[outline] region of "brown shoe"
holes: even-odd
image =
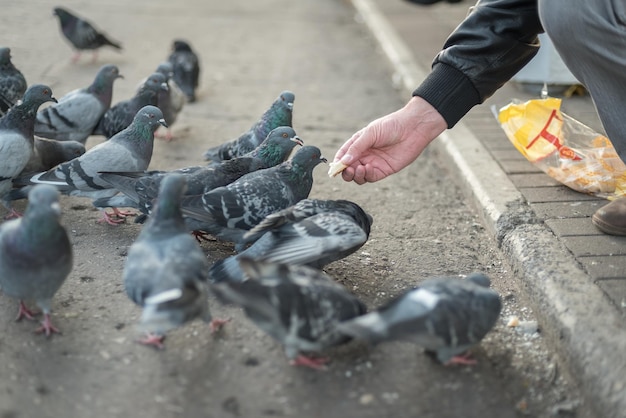
[[[612,235],[626,236],[626,198],[619,198],[602,207],[595,212],[592,217],[592,223],[601,231],[607,234]]]

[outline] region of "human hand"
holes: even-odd
[[[404,107],[392,113],[370,122],[367,126],[352,135],[337,152],[333,161],[339,161],[348,167],[342,172],[342,176],[345,181],[353,181],[358,184],[378,181],[405,168],[417,158],[431,141],[447,128],[447,123],[434,107],[420,97],[415,96]]]

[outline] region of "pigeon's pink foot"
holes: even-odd
[[[45,333],[46,337],[50,337],[52,333],[60,333],[59,329],[53,326],[50,319],[50,315],[48,314],[44,314],[44,319],[42,322],[42,326],[38,328],[35,332],[38,333]]]
[[[92,57],[92,63],[96,63],[98,58],[98,54],[97,50],[94,50]]]
[[[458,365],[475,365],[477,364],[477,360],[473,358],[471,352],[470,353],[469,351],[465,353],[457,356],[452,357],[449,361],[445,363],[445,366]]]
[[[110,225],[114,225],[115,226],[120,224],[121,223],[125,222],[126,218],[126,216],[119,216],[121,215],[115,213],[115,211],[112,213],[108,213],[107,211],[103,211],[103,216],[98,221],[98,223],[101,223],[105,222]]]
[[[22,217],[22,214],[13,208],[11,208],[9,212],[4,218],[6,220],[14,219]]]
[[[217,332],[227,323],[231,321],[231,320],[232,319],[229,318],[225,319],[213,319],[210,323],[209,325],[211,334],[213,334]]]
[[[162,129],[166,132],[163,134],[161,134],[161,129],[157,130],[157,132],[155,133],[155,137],[156,136],[163,139],[167,142],[169,142],[173,139],[173,135],[170,128],[164,128]]]
[[[137,216],[137,213],[132,211],[124,211],[117,208],[112,208],[114,215],[115,215],[120,218],[124,218],[128,216]]]
[[[18,315],[17,313],[16,321],[20,321],[23,317],[24,318],[31,320],[35,320],[35,316],[39,314],[40,312],[31,311],[25,304],[22,300],[19,303]]]
[[[330,359],[322,357],[318,358],[309,357],[302,355],[298,355],[296,358],[290,361],[290,365],[295,366],[302,366],[317,370],[326,370],[326,365]]]
[[[145,337],[137,341],[139,343],[143,345],[156,347],[155,348],[160,350],[165,348],[163,342],[165,339],[165,335],[160,335],[149,333]]]

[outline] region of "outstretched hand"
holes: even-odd
[[[353,181],[358,184],[379,181],[390,175],[398,172],[410,164],[421,154],[428,144],[447,128],[447,123],[434,107],[423,99],[415,96],[404,107],[392,113],[370,122],[367,126],[355,133],[336,153],[333,161],[339,161],[348,166],[342,173],[344,181]]]

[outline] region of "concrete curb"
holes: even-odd
[[[516,274],[522,281],[522,286],[538,317],[544,335],[568,368],[568,373],[580,387],[586,402],[603,417],[622,417],[626,408],[626,378],[623,374],[626,345],[623,321],[603,293],[580,267],[572,255],[543,223],[539,223],[522,196],[499,165],[466,125],[461,122],[453,129],[446,132],[430,145],[439,154],[462,183],[463,188],[480,212],[489,232],[497,241],[500,248],[507,256]],[[428,71],[416,63],[412,53],[371,0],[352,0],[353,5],[380,45],[395,71],[394,78],[400,81],[404,91],[410,93],[426,75]]]

